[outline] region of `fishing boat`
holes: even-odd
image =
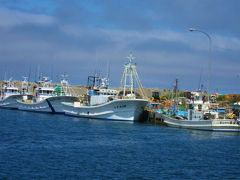
[[[23,81],[22,81],[20,93],[22,94],[22,101],[25,102],[31,102],[33,99],[33,95],[30,93],[29,88],[32,86],[29,86],[28,78],[25,76],[23,76]]]
[[[240,121],[239,116],[234,116],[237,118],[233,119],[223,118],[224,119],[219,118],[219,111],[212,109],[212,106],[217,104],[215,101],[214,105],[210,100],[203,97],[202,91],[189,92],[189,91],[184,92],[184,96],[189,100],[187,104],[187,110],[183,110],[178,107],[177,88],[177,82],[176,80],[175,91],[175,104],[174,108],[170,108],[166,111],[161,111],[163,110],[157,111],[160,113],[164,123],[168,126],[175,127],[183,128],[200,130],[217,131],[221,131],[240,132]]]
[[[65,114],[64,109],[65,105],[62,104],[62,102],[68,103],[75,102],[79,101],[79,98],[75,91],[69,86],[69,82],[68,82],[66,73],[65,72],[62,76],[61,74],[60,85],[61,86],[56,86],[54,90],[55,91],[54,96],[48,98],[47,100],[51,109],[52,113],[59,114]]]
[[[120,89],[118,91],[113,89],[109,88],[107,83],[108,79],[95,76],[88,76],[88,92],[85,98],[72,102],[61,102],[65,106],[64,109],[65,114],[78,117],[90,118],[99,119],[109,120],[124,121],[131,121],[131,122],[139,120],[139,118],[145,107],[148,103],[147,99],[136,71],[136,65],[131,64],[134,58],[131,54],[128,58],[130,63],[125,64],[124,69],[123,75],[120,83],[120,87],[124,79],[124,85],[123,90],[120,94]],[[134,78],[139,86],[140,91],[142,94],[142,98],[137,98],[136,93],[134,90]],[[130,84],[127,84],[128,77]]]
[[[186,105],[188,105],[188,109],[186,110],[182,110],[176,107],[174,108],[176,109],[171,109],[167,112],[160,113],[164,122],[167,126],[183,128],[200,130],[217,131],[221,131],[240,132],[240,120],[236,118],[235,119],[225,118],[223,119],[219,118],[219,112],[211,108],[212,104],[208,101],[203,101],[201,95],[199,95],[199,92],[194,92],[191,101]]]
[[[183,128],[200,130],[219,131],[236,132],[240,132],[240,120],[238,119],[223,119],[215,118],[215,116],[212,120],[211,118],[206,118],[206,113],[204,116],[204,112],[199,111],[197,110],[189,109],[187,118],[182,117],[173,115],[161,114],[162,117],[164,122],[167,126]],[[211,115],[210,113],[209,116]]]
[[[53,96],[54,96],[55,90],[53,89],[55,88],[50,86],[51,82],[47,79],[49,78],[44,76],[42,80],[37,82],[38,86],[33,90],[33,98],[26,98],[18,99],[17,102],[17,108],[20,110],[36,112],[51,113],[53,112],[52,109],[51,105],[47,99]]]
[[[17,100],[22,98],[22,95],[21,95],[18,87],[14,86],[14,82],[11,77],[9,80],[5,81],[0,91],[0,108],[11,109],[17,109],[16,103],[16,99]]]

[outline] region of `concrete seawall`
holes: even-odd
[[[142,113],[142,114],[140,118],[140,122],[150,123],[155,124],[160,124],[164,125],[163,119],[162,118],[160,114],[158,113],[157,112],[155,109],[148,109],[146,110]]]

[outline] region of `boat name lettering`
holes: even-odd
[[[125,108],[127,106],[125,105],[120,105],[118,106],[114,106],[115,109],[121,108]]]

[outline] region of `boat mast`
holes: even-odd
[[[60,82],[62,86],[61,95],[62,96],[66,94],[70,94],[70,92],[68,92],[68,84],[69,86],[67,78],[69,76],[64,72],[64,74],[60,76],[62,77],[62,78]]]
[[[28,77],[24,76],[23,77],[24,80],[22,82],[22,94],[25,95],[28,93]]]
[[[129,59],[129,64],[126,66],[128,74],[130,81],[130,92],[132,98],[133,92],[133,71],[135,67],[134,65],[132,68],[132,60],[136,58],[131,54],[126,58]],[[125,90],[126,87],[126,82],[124,88]]]
[[[124,79],[123,93],[123,97],[127,96],[126,95],[127,88],[130,87],[130,96],[133,97],[134,97],[134,78],[135,78],[137,82],[141,93],[144,99],[145,98],[147,97],[144,91],[141,83],[137,72],[136,69],[136,64],[134,65],[132,64],[132,60],[136,58],[131,54],[127,57],[125,58],[129,59],[129,63],[125,64],[124,66],[124,70],[122,78],[120,82],[120,85],[119,90],[122,85],[123,79]],[[129,81],[130,85],[127,85],[127,79],[129,79]]]

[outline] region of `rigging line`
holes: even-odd
[[[201,68],[199,80],[198,89],[202,88],[201,87],[202,75],[203,68]]]
[[[139,78],[138,74],[135,68],[134,71],[134,75],[140,88],[140,90],[142,94],[142,95],[145,99],[147,97],[144,90]]]
[[[126,69],[125,68],[121,79],[119,88],[117,89],[119,89],[118,94],[120,93],[120,89],[122,85],[123,80]]]

